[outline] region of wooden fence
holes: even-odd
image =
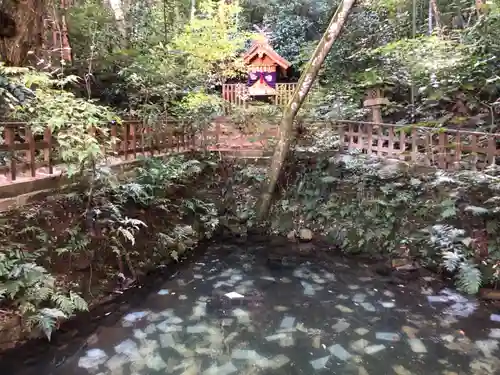
[[[341,149],[350,150],[359,149],[364,153],[403,160],[440,168],[456,170],[461,169],[482,170],[492,163],[500,162],[500,133],[493,134],[462,130],[443,129],[349,121],[337,121],[333,123],[316,124],[320,127],[333,126],[341,141]],[[270,127],[258,137],[243,135],[222,118],[209,129],[201,132],[189,131],[179,123],[173,122],[155,125],[153,129],[139,121],[129,121],[119,124],[109,124],[109,135],[95,135],[101,139],[103,151],[109,158],[119,162],[136,159],[139,155],[148,156],[192,150],[207,150],[224,152],[233,151],[261,151],[270,147],[268,140],[276,135],[276,127]],[[0,175],[4,175],[11,183],[20,177],[36,177],[55,174],[55,168],[60,162],[59,150],[56,139],[47,128],[43,134],[33,134],[29,126],[23,123],[3,123],[3,140],[0,144]]]
[[[488,166],[500,160],[500,133],[487,133],[464,130],[420,127],[390,124],[380,124],[367,122],[345,121],[338,121],[333,124],[340,136],[341,148],[350,150],[357,149],[364,153],[377,155],[382,157],[399,159],[429,166],[434,166],[441,169],[452,170],[466,169],[473,170],[483,170]]]
[[[205,131],[201,133],[182,131],[178,123],[159,124],[154,127],[146,126],[141,121],[127,121],[120,124],[114,123],[109,125],[109,131],[107,135],[95,134],[95,130],[91,130],[101,142],[102,151],[109,157],[122,161],[133,160],[139,155],[156,155],[165,153],[207,148],[211,145],[219,143],[220,125],[216,126],[214,131]],[[10,122],[12,123],[0,123],[3,128],[3,141],[0,145],[0,174],[6,175],[10,181],[15,181],[19,176],[30,177],[35,177],[41,173],[45,175],[54,175],[54,167],[60,163],[56,138],[52,135],[50,129],[46,128],[44,134],[34,134],[28,125],[24,123]]]
[[[224,84],[222,88],[222,96],[225,101],[229,103],[229,108],[232,106],[239,106],[246,107],[250,99],[247,88],[245,84]],[[274,104],[280,107],[286,106],[293,94],[296,87],[297,83],[276,83],[276,94],[274,97]],[[227,113],[230,110],[226,110]]]

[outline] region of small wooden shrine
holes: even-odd
[[[232,105],[245,106],[248,104],[248,100],[253,97],[265,97],[270,98],[273,103],[279,106],[285,106],[292,94],[297,83],[278,83],[280,77],[286,76],[287,71],[292,64],[282,57],[271,47],[266,31],[263,29],[255,27],[259,32],[248,51],[244,54],[243,59],[247,68],[248,76],[246,84],[223,84],[223,98]]]
[[[248,90],[248,94],[252,96],[272,95],[276,95],[276,85],[279,74],[286,75],[287,70],[291,64],[277,53],[274,50],[270,45],[267,36],[261,32],[243,58],[248,70],[248,79],[247,84]]]

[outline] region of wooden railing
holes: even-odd
[[[220,133],[220,125],[215,126],[214,130],[199,132],[182,130],[182,124],[171,122],[163,124],[158,124],[153,127],[145,126],[141,121],[127,121],[120,124],[116,123],[109,124],[109,132],[106,136],[101,134],[96,134],[97,139],[101,140],[103,151],[108,157],[126,161],[137,158],[138,155],[156,155],[164,153],[206,149],[219,142]],[[5,175],[10,181],[14,181],[19,177],[34,177],[54,174],[54,167],[60,163],[57,140],[52,134],[49,128],[45,129],[44,134],[34,134],[27,124],[15,122],[0,124],[3,128],[3,141],[0,145],[0,174]],[[103,146],[110,143],[110,146]],[[90,131],[95,133],[95,129]]]
[[[337,121],[332,125],[338,130],[342,147],[349,150],[358,149],[365,153],[390,158],[395,158],[420,164],[451,170],[467,169],[472,170],[482,170],[493,163],[500,161],[500,133],[487,133],[464,130],[418,127],[402,125],[349,121]]]
[[[224,84],[222,88],[222,96],[225,101],[229,103],[226,113],[230,111],[231,106],[235,106],[246,107],[251,97],[248,94],[247,85],[239,83],[240,84]],[[274,104],[280,107],[286,106],[293,95],[297,83],[276,83],[276,94],[274,97]]]
[[[416,127],[402,125],[347,121],[337,121],[333,123],[317,124],[321,127],[332,126],[340,139],[342,150],[360,149],[363,153],[393,158],[445,169],[459,169],[482,170],[492,163],[500,162],[500,133],[493,134],[462,130]],[[205,150],[225,152],[240,151],[261,151],[270,147],[269,139],[276,136],[276,126],[271,126],[258,137],[242,135],[222,118],[208,129],[201,131],[187,131],[184,125],[173,121],[149,127],[138,121],[127,121],[120,124],[110,124],[106,140],[102,134],[96,134],[97,139],[101,138],[103,151],[111,161],[120,162],[134,159],[141,155],[148,156],[193,150]],[[23,123],[0,123],[3,128],[3,140],[0,144],[0,175],[4,176],[4,183],[14,182],[21,177],[37,177],[56,174],[60,164],[59,149],[56,139],[47,128],[43,134],[33,134],[29,126]]]
[[[292,97],[296,88],[297,84],[298,83],[278,83],[276,86],[276,91],[277,93],[275,99],[275,105],[276,105],[281,108],[284,108],[288,103]]]

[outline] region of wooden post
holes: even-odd
[[[8,125],[6,126],[5,127],[5,142],[7,146],[9,151],[8,151],[10,159],[10,177],[11,181],[15,181],[16,179],[17,174],[16,165],[16,158],[14,144],[14,130],[12,125]]]
[[[44,135],[44,142],[46,143],[46,147],[44,151],[44,162],[47,163],[49,174],[53,174],[52,156],[52,152],[53,142],[51,130],[48,126],[45,130]]]
[[[27,161],[29,164],[31,174],[31,178],[36,176],[36,168],[35,157],[36,149],[35,140],[32,131],[27,124],[26,129],[26,139],[28,143],[29,148],[27,157]]]

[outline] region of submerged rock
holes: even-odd
[[[306,228],[301,228],[303,229],[300,229],[298,234],[299,240],[306,242],[307,241],[311,241],[313,237],[313,234],[311,230]]]

